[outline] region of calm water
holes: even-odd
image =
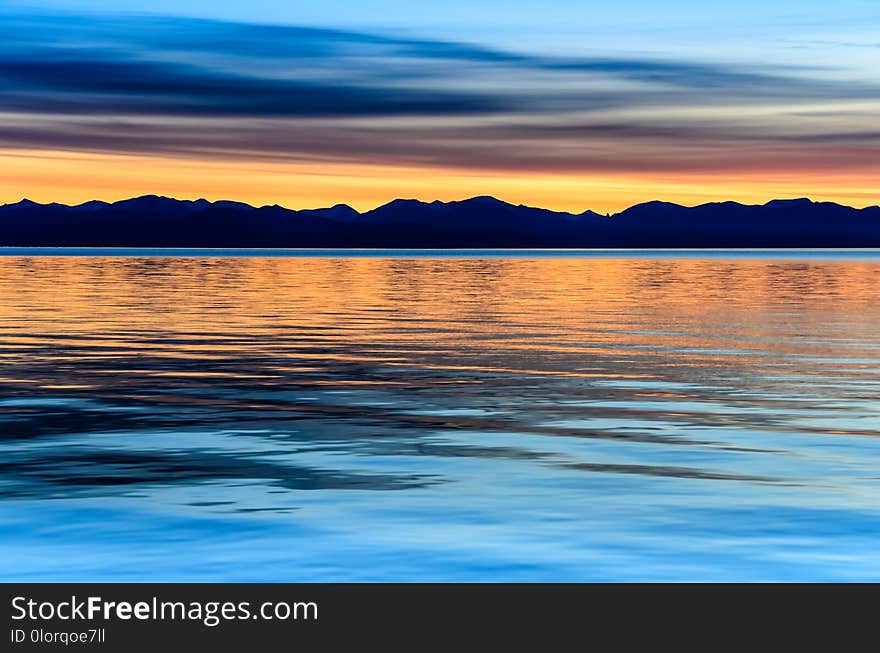
[[[72,257],[12,251],[0,258],[0,580],[880,580],[880,258],[874,253],[855,255],[528,255],[473,254],[432,258],[421,253],[239,257],[127,252]]]

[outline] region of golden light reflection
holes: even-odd
[[[0,342],[9,371],[20,361],[75,369],[78,364],[106,377],[122,371],[157,376],[232,379],[270,379],[314,375],[313,382],[332,365],[385,370],[382,382],[398,380],[408,369],[589,378],[646,378],[669,374],[686,378],[699,368],[759,369],[762,375],[786,375],[795,367],[802,376],[870,374],[876,352],[852,346],[844,361],[826,355],[840,337],[864,344],[877,341],[871,320],[835,325],[840,316],[877,315],[880,265],[872,262],[592,258],[507,259],[283,258],[171,259],[151,258],[5,257],[0,258]],[[190,360],[196,368],[167,370],[145,362]],[[247,369],[221,368],[225,360],[239,360],[248,359]]]
[[[518,424],[520,431],[585,434],[595,427],[563,423],[583,416],[584,400],[619,393],[637,401],[708,402],[705,409],[669,405],[649,413],[652,418],[733,428],[746,422],[753,428],[826,434],[880,435],[871,425],[780,422],[773,414],[779,392],[802,398],[805,388],[822,388],[825,400],[864,401],[879,381],[880,263],[875,259],[625,258],[408,258],[348,257],[208,258],[0,256],[0,345],[4,345],[1,384],[12,395],[110,399],[158,406],[269,412],[279,419],[362,417],[369,413],[378,424],[390,417],[434,425],[440,417],[414,415],[398,403],[418,402],[424,389],[452,399],[463,384],[470,384],[492,404],[511,389],[519,400],[552,396],[552,415],[564,425]],[[486,419],[463,415],[441,419],[462,429],[487,429]],[[754,402],[761,396],[761,411],[711,412],[718,403]],[[344,398],[393,392],[370,409]],[[331,406],[308,403],[315,396],[343,397]],[[627,409],[627,418],[643,420],[647,414],[638,404]],[[491,428],[511,428],[501,417]]]

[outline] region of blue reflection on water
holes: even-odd
[[[0,259],[0,575],[3,580],[880,580],[880,427],[880,263],[872,254],[803,256],[579,255],[357,256],[221,257],[123,255],[37,256],[32,251]]]

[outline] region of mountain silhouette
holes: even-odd
[[[279,247],[476,248],[744,248],[880,247],[880,206],[861,209],[806,199],[774,200],[762,205],[746,205],[734,202],[709,203],[693,207],[655,201],[640,204],[608,217],[590,211],[574,214],[506,203],[490,196],[449,202],[397,199],[363,214],[344,204],[322,209],[290,210],[276,205],[257,207],[234,201],[181,200],[150,195],[111,203],[95,200],[78,205],[40,204],[27,200],[0,206],[0,246],[169,247]]]

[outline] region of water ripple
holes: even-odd
[[[607,580],[880,579],[880,561],[874,536],[880,526],[880,261],[875,257],[560,257],[294,256],[288,257],[94,256],[0,256],[0,533],[3,579],[332,580]]]

